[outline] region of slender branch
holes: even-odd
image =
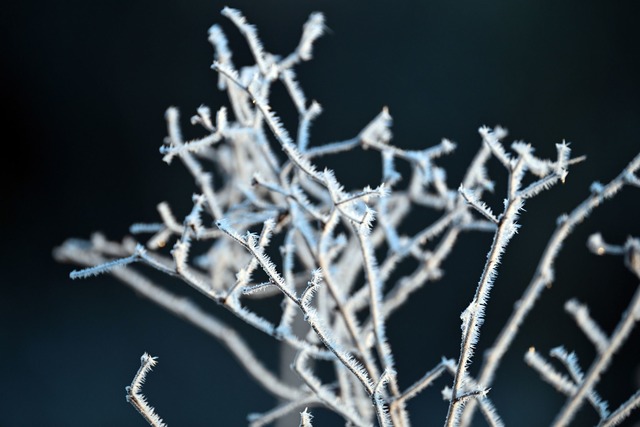
[[[496,276],[500,258],[516,229],[516,221],[519,211],[522,207],[522,201],[517,198],[508,203],[502,216],[491,247],[490,251],[473,300],[461,316],[463,323],[463,336],[461,344],[461,348],[452,390],[452,395],[447,416],[446,426],[454,426],[459,420],[460,412],[462,408],[462,402],[459,398],[459,394],[464,385],[467,367],[473,354],[479,335],[479,329],[483,321],[485,307],[494,280]]]
[[[515,305],[515,309],[503,327],[495,341],[486,352],[479,374],[479,383],[486,387],[491,386],[497,369],[505,354],[510,347],[520,327],[545,289],[553,283],[555,275],[555,262],[564,242],[577,226],[590,216],[591,212],[605,201],[614,197],[625,185],[627,176],[636,172],[640,167],[640,153],[623,170],[623,171],[599,192],[593,193],[568,214],[560,217],[557,226],[550,239],[539,262],[534,275],[522,296]],[[473,403],[467,406],[461,425],[466,427],[471,422],[474,407]]]
[[[639,286],[622,318],[618,324],[610,339],[610,344],[604,353],[598,354],[595,360],[587,372],[577,391],[566,403],[557,416],[552,425],[554,427],[566,426],[571,421],[582,404],[586,396],[593,390],[593,386],[598,382],[602,374],[609,366],[613,356],[623,344],[636,323],[640,313],[640,286]]]
[[[126,386],[126,399],[145,419],[152,427],[166,427],[166,425],[160,417],[155,411],[153,407],[148,404],[145,397],[141,392],[143,383],[145,382],[146,376],[157,363],[155,358],[146,353],[141,356],[141,365],[133,379],[130,386]]]

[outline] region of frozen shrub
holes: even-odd
[[[349,426],[407,426],[411,420],[405,404],[443,374],[451,379],[441,394],[450,403],[447,415],[442,414],[445,425],[469,425],[477,408],[491,426],[503,424],[489,393],[496,371],[522,323],[544,289],[554,280],[554,263],[563,241],[602,202],[615,196],[624,186],[638,186],[639,155],[609,184],[594,184],[588,197],[570,213],[561,217],[531,281],[495,342],[490,346],[475,378],[469,371],[501,257],[518,230],[518,220],[528,200],[564,181],[574,162],[568,143],[557,144],[555,159],[537,158],[531,145],[518,141],[505,148],[506,131],[501,127],[479,129],[481,144],[461,183],[451,186],[437,160],[454,152],[456,145],[448,139],[423,150],[407,150],[391,144],[391,116],[386,107],[352,138],[320,145],[310,143],[310,126],[322,111],[318,103],[307,99],[297,80],[293,67],[312,58],[313,43],[325,30],[323,14],[313,13],[305,24],[298,47],[288,56],[271,55],[263,47],[255,30],[236,9],[224,8],[223,13],[245,37],[256,64],[236,69],[223,29],[213,25],[208,34],[215,51],[214,69],[218,74],[218,88],[227,93],[230,105],[214,112],[202,105],[190,121],[206,133],[202,138],[184,141],[177,108],[167,109],[168,136],[161,150],[164,162],[181,161],[195,179],[200,192],[194,194],[192,212],[178,220],[166,202],[158,204],[159,222],[131,225],[131,236],[114,243],[97,234],[88,241],[69,240],[56,250],[58,259],[85,267],[70,274],[74,280],[108,272],[154,302],[220,340],[260,385],[283,402],[269,411],[248,416],[250,426],[266,425],[294,411],[300,412],[300,426],[312,426],[311,407],[322,406],[340,415]],[[400,388],[392,349],[387,339],[386,321],[418,288],[442,276],[442,265],[464,232],[482,232],[494,235],[476,291],[461,314],[460,352],[453,358],[445,357],[405,390]],[[559,371],[532,347],[524,360],[568,399],[553,425],[567,425],[581,406],[592,405],[604,425],[616,425],[640,404],[640,391],[613,412],[594,388],[640,316],[640,290],[610,336],[591,318],[585,305],[573,299],[565,307],[598,351],[590,367],[583,370],[575,354],[559,347],[549,352],[564,368]],[[241,337],[215,317],[145,276],[146,267],[179,279],[236,316],[295,351],[291,366],[303,385],[292,385],[267,369]],[[359,147],[379,153],[382,180],[369,188],[345,189],[331,170],[316,167],[319,157],[334,156]],[[627,266],[640,278],[640,242],[632,237],[623,245],[608,245],[600,235],[593,235],[588,246],[597,254],[622,255]],[[139,370],[127,392],[127,399],[153,425],[165,425],[141,394],[141,384],[156,360],[145,352]],[[296,133],[292,136],[269,105],[273,84],[283,84],[300,117]],[[495,189],[487,168],[492,158],[507,171],[508,183],[501,212],[493,212],[482,197]],[[414,207],[434,210],[440,217],[413,235],[404,235],[399,228]],[[272,322],[250,310],[245,302],[261,298],[281,307],[279,321]],[[333,382],[322,381],[314,369],[321,359],[332,366]],[[397,267],[406,259],[413,259],[418,267],[404,275]],[[405,177],[395,167],[402,161],[411,168]],[[271,241],[276,237],[281,244],[275,249]]]

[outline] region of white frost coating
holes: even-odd
[[[138,371],[134,377],[130,386],[126,387],[127,392],[126,399],[147,421],[151,425],[154,427],[166,427],[166,425],[160,417],[155,411],[153,407],[149,405],[145,397],[141,391],[146,378],[146,376],[157,363],[155,358],[146,353],[144,353],[141,358],[141,365]]]
[[[334,412],[349,425],[406,427],[411,424],[406,404],[446,371],[454,377],[444,394],[450,405],[446,425],[469,425],[477,407],[491,427],[503,424],[487,394],[496,370],[525,317],[543,289],[555,280],[554,260],[567,236],[594,208],[626,186],[638,186],[639,156],[611,183],[595,185],[589,198],[570,214],[562,215],[531,283],[497,341],[487,352],[477,380],[469,374],[485,315],[491,313],[491,287],[504,285],[496,278],[502,255],[519,228],[518,219],[527,200],[566,179],[568,168],[583,158],[571,159],[567,143],[556,144],[556,159],[537,158],[532,145],[516,141],[507,152],[504,128],[480,128],[482,143],[461,181],[440,164],[440,157],[452,153],[457,145],[445,138],[434,146],[410,150],[392,145],[391,117],[386,107],[359,132],[328,143],[310,139],[311,126],[323,109],[305,93],[296,76],[295,65],[311,58],[313,42],[326,31],[322,14],[311,14],[296,48],[288,55],[270,54],[260,42],[257,31],[238,10],[227,8],[222,12],[245,37],[256,63],[235,67],[228,40],[219,26],[210,27],[209,38],[214,48],[214,69],[229,100],[228,107],[198,107],[190,122],[204,135],[184,142],[177,107],[166,110],[168,136],[160,150],[166,163],[178,158],[196,180],[197,192],[190,212],[172,211],[166,202],[159,205],[160,220],[132,225],[136,240],[151,235],[143,247],[130,237],[115,243],[98,236],[88,241],[71,240],[56,251],[56,257],[87,268],[71,274],[74,279],[107,272],[149,299],[219,339],[261,386],[281,400],[275,408],[249,417],[253,427],[276,423],[284,416],[318,405]],[[407,389],[401,391],[387,329],[388,319],[425,285],[447,277],[448,258],[467,231],[490,231],[494,236],[475,294],[463,307],[459,358],[444,360]],[[542,374],[565,390],[574,391],[557,424],[564,425],[585,401],[599,409],[602,425],[614,425],[639,405],[636,394],[609,416],[594,388],[640,316],[640,303],[633,303],[609,339],[588,316],[586,309],[568,302],[567,309],[599,351],[595,363],[583,372],[572,354],[556,348],[553,354],[570,374],[568,378],[552,371]],[[283,344],[284,367],[298,353],[296,370],[304,384],[293,387],[289,378],[266,369],[238,333],[213,318],[214,310],[224,310]],[[357,167],[381,169],[380,179],[360,188],[345,187],[333,171],[317,167],[350,150],[366,150],[378,160]],[[192,286],[212,302],[204,311],[187,299],[145,279],[149,268]],[[612,245],[594,238],[589,245],[599,254],[622,255],[627,266],[640,277],[640,243],[631,237],[624,245]],[[502,212],[494,214],[485,202],[487,192],[497,189],[488,173],[495,165],[504,167],[508,176]],[[271,96],[282,84],[298,122],[286,117],[287,130],[274,111]],[[410,232],[410,216],[417,211],[436,220]],[[304,410],[300,423],[310,426],[312,417]],[[429,333],[430,324],[420,324],[420,333]],[[320,367],[332,371],[326,376],[315,373]],[[268,315],[262,315],[261,305],[269,305]],[[136,268],[117,268],[138,261]],[[465,284],[455,285],[463,296]]]

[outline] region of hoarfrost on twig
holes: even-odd
[[[567,236],[595,209],[626,186],[639,187],[640,154],[609,184],[594,183],[586,200],[568,214],[562,215],[531,281],[497,339],[488,350],[476,380],[470,372],[502,256],[519,229],[518,220],[530,198],[565,181],[569,169],[584,157],[571,158],[568,142],[557,143],[555,159],[539,159],[530,143],[518,142],[505,146],[506,130],[500,126],[479,128],[482,143],[460,183],[453,184],[439,160],[457,148],[448,138],[428,148],[409,150],[392,143],[392,118],[387,106],[353,135],[327,143],[311,140],[310,127],[322,111],[319,103],[305,94],[294,69],[299,62],[311,60],[315,41],[327,31],[322,13],[311,13],[293,52],[283,56],[270,53],[259,39],[257,30],[239,10],[226,7],[222,13],[244,37],[256,64],[236,68],[224,29],[216,24],[209,29],[209,40],[214,48],[213,68],[218,74],[218,88],[227,93],[230,105],[213,110],[202,104],[189,121],[206,135],[185,142],[177,107],[166,109],[167,137],[160,150],[166,163],[178,158],[194,178],[197,188],[190,211],[179,215],[166,201],[159,204],[157,222],[132,224],[130,231],[138,239],[150,234],[144,245],[130,237],[115,243],[97,234],[89,241],[70,239],[54,252],[57,259],[85,267],[70,274],[73,279],[109,273],[140,294],[218,339],[261,387],[281,400],[273,409],[248,415],[253,427],[270,424],[291,413],[300,412],[299,426],[310,427],[313,419],[307,407],[329,408],[352,426],[409,426],[407,404],[446,372],[454,379],[441,393],[449,403],[446,426],[469,425],[477,407],[491,427],[504,425],[489,394],[495,373],[521,325],[542,292],[555,278],[555,260]],[[388,319],[420,288],[443,277],[448,256],[455,250],[462,234],[471,231],[493,232],[493,239],[474,293],[460,317],[461,338],[457,360],[446,357],[402,391],[387,328]],[[567,424],[586,400],[598,411],[601,426],[617,425],[640,405],[637,392],[611,414],[594,387],[640,317],[640,290],[610,337],[590,316],[586,305],[571,299],[564,307],[598,351],[590,368],[582,370],[575,355],[561,347],[550,351],[569,374],[562,374],[533,349],[524,358],[546,380],[568,397],[555,425]],[[286,345],[299,381],[295,386],[265,366],[240,334],[195,303],[146,278],[149,267],[196,289],[209,302]],[[378,154],[381,179],[362,188],[347,188],[332,169],[317,167],[323,158],[365,148]],[[590,238],[587,246],[599,255],[622,255],[626,266],[640,278],[640,242],[630,237],[624,245],[607,244],[599,233]],[[156,359],[144,353],[140,369],[127,389],[127,398],[151,425],[165,425],[141,394],[141,385]],[[297,133],[290,133],[271,106],[270,95],[274,85],[283,85],[298,116]],[[488,174],[492,157],[507,171],[507,188],[502,211],[496,215],[483,198],[496,187]],[[409,236],[404,230],[414,208],[435,210],[437,219]],[[262,316],[247,301],[257,299],[280,308],[278,320]],[[400,266],[408,259],[417,265],[409,273]],[[410,169],[408,177],[400,173],[405,165]],[[439,325],[420,325],[426,330]],[[319,372],[326,364],[329,374]]]

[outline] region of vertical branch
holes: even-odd
[[[480,129],[484,141],[494,155],[509,171],[508,193],[503,213],[498,219],[498,225],[490,251],[473,300],[466,310],[461,314],[463,335],[459,360],[457,366],[446,424],[448,426],[458,425],[461,420],[463,406],[457,395],[466,383],[466,371],[479,337],[479,329],[483,322],[485,306],[496,275],[500,257],[519,226],[515,222],[525,200],[552,186],[566,177],[570,151],[566,144],[557,144],[557,162],[541,161],[533,157],[532,148],[527,145],[515,143],[513,147],[519,154],[514,160],[505,152],[499,140],[500,132],[491,132],[485,128]],[[521,189],[522,179],[527,170],[542,177],[524,189]],[[486,216],[492,219],[492,214],[476,202],[477,208]],[[486,384],[480,382],[481,387],[487,389]]]
[[[363,359],[364,367],[372,378],[378,378],[379,372],[372,358],[361,337],[361,331],[357,324],[357,320],[352,311],[347,309],[345,302],[337,283],[334,279],[329,263],[328,250],[328,241],[333,230],[337,224],[337,210],[334,210],[324,229],[321,237],[318,243],[318,262],[323,272],[327,288],[333,299],[337,309],[344,323],[351,340]]]
[[[146,353],[144,353],[141,358],[141,365],[133,379],[131,385],[126,387],[126,399],[145,419],[152,427],[166,427],[166,425],[160,417],[155,411],[154,408],[149,405],[141,391],[143,383],[145,382],[146,376],[157,363],[155,358]]]
[[[382,283],[379,276],[379,270],[375,258],[372,245],[368,237],[369,228],[366,220],[364,225],[354,226],[361,249],[364,263],[364,269],[368,284],[370,295],[370,304],[369,308],[373,326],[374,333],[376,338],[375,342],[377,351],[382,363],[392,395],[396,397],[400,395],[400,391],[398,386],[393,357],[386,335],[384,320],[384,314],[382,306]],[[402,425],[407,425],[409,419],[404,406],[401,402],[394,406],[391,416],[395,423]],[[365,216],[373,214],[368,210]]]
[[[473,355],[475,346],[479,338],[479,330],[483,322],[485,307],[497,273],[497,269],[501,256],[510,240],[517,230],[516,220],[523,203],[518,197],[509,202],[501,218],[500,223],[496,231],[491,248],[488,254],[486,263],[476,290],[473,300],[461,316],[463,333],[460,352],[452,389],[452,394],[446,421],[447,426],[457,425],[462,407],[463,402],[460,398],[460,394],[466,384],[467,368]]]

